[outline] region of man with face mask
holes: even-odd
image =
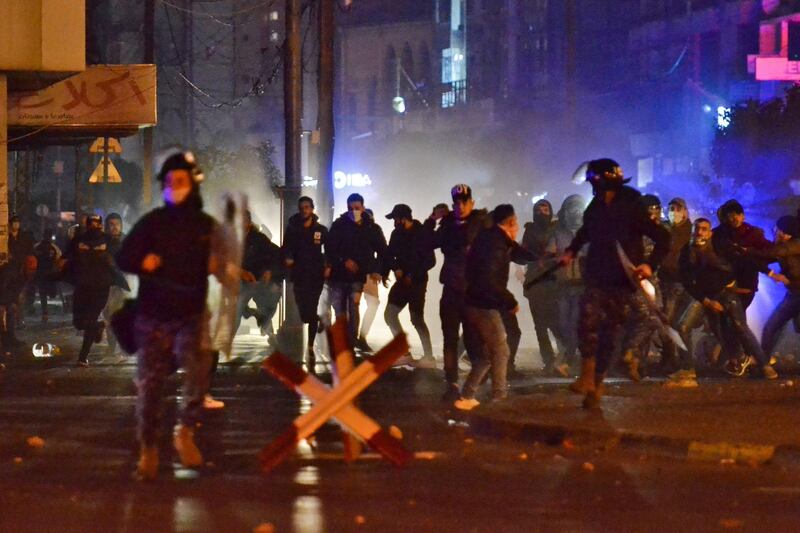
[[[359,306],[368,274],[379,273],[384,280],[388,274],[388,267],[385,260],[387,245],[382,232],[371,217],[365,214],[364,199],[360,194],[354,193],[347,198],[348,211],[334,221],[329,232],[326,248],[326,255],[331,267],[329,286],[331,302],[338,319],[347,317],[351,344],[355,343],[359,326]]]
[[[545,267],[544,263],[547,245],[553,234],[556,224],[553,220],[553,209],[549,201],[541,199],[533,207],[533,221],[525,224],[525,228],[522,240],[522,246],[534,254],[535,260],[530,262],[527,266],[524,284],[525,288],[524,294],[529,304],[534,323],[534,327],[545,372],[549,374],[554,372],[555,352],[550,341],[549,332],[553,333],[556,339],[560,340],[560,333],[558,323],[556,278],[555,274],[531,283]]]
[[[580,299],[584,289],[583,274],[585,256],[581,256],[578,260],[559,268],[555,273],[555,282],[559,336],[563,343],[563,351],[557,358],[554,364],[554,369],[560,376],[568,377],[570,365],[575,363],[578,347],[577,333],[580,305]],[[558,213],[557,223],[546,246],[546,251],[549,256],[560,257],[571,243],[582,224],[586,201],[579,195],[570,195],[564,200]]]
[[[110,288],[114,280],[114,268],[113,259],[107,249],[107,240],[103,231],[102,220],[99,215],[89,215],[87,222],[87,228],[78,238],[75,252],[67,267],[72,273],[70,278],[74,284],[73,313],[73,323],[76,329],[83,332],[83,341],[79,354],[77,364],[82,367],[88,366],[88,357],[92,344],[101,341],[105,323],[97,320],[107,302]]]
[[[138,275],[140,280],[135,328],[138,346],[137,399],[138,434],[141,451],[136,473],[144,480],[155,479],[158,469],[158,437],[162,413],[161,405],[164,386],[169,375],[181,366],[185,371],[181,413],[173,437],[173,443],[183,465],[192,469],[203,465],[203,458],[194,441],[194,432],[202,416],[205,395],[209,387],[213,357],[210,347],[206,306],[209,272],[225,280],[228,266],[212,259],[212,248],[217,228],[215,220],[204,212],[200,189],[202,174],[191,153],[175,153],[166,160],[158,175],[165,205],[149,212],[136,224],[124,241],[116,257],[118,265],[123,271]]]
[[[686,311],[681,320],[681,331],[686,345],[691,350],[692,343],[689,337],[691,331],[700,325],[704,318],[707,319],[714,335],[724,348],[728,357],[738,357],[742,350],[757,360],[759,373],[770,380],[776,378],[777,374],[769,364],[764,352],[747,324],[743,306],[737,288],[735,268],[713,247],[711,223],[708,219],[700,218],[695,220],[691,242],[682,250],[679,260],[680,277],[685,289],[696,300]],[[690,350],[683,359],[687,365],[692,363],[692,355]],[[684,386],[697,386],[689,384],[690,379]]]
[[[398,315],[408,304],[412,323],[420,338],[423,349],[423,358],[414,360],[408,355],[401,359],[400,364],[413,364],[422,368],[435,368],[435,359],[433,353],[430,334],[424,318],[425,299],[428,279],[428,272],[435,264],[435,256],[431,244],[432,235],[429,227],[425,228],[419,221],[414,220],[411,208],[404,204],[397,204],[386,218],[394,221],[394,229],[390,237],[387,256],[390,268],[395,276],[395,281],[389,293],[389,301],[385,311],[384,318],[394,337],[402,331]]]
[[[443,288],[440,304],[440,316],[443,335],[443,353],[446,388],[443,401],[454,402],[460,395],[458,384],[458,354],[459,332],[463,323],[464,341],[469,356],[473,364],[482,358],[482,345],[476,331],[467,325],[465,312],[467,284],[466,280],[467,254],[472,244],[480,231],[491,226],[491,220],[485,209],[476,209],[471,188],[465,184],[458,184],[451,189],[453,211],[448,212],[437,206],[425,224],[431,232],[438,222],[433,239],[433,247],[441,249],[444,257],[440,278]]]
[[[570,265],[584,245],[588,245],[585,274],[586,289],[582,297],[579,327],[579,342],[582,358],[581,375],[570,389],[585,396],[583,404],[585,408],[598,408],[602,392],[602,384],[613,354],[615,341],[628,315],[634,288],[620,260],[617,248],[619,244],[636,267],[632,274],[643,279],[650,278],[669,249],[670,236],[666,229],[651,219],[641,208],[639,192],[625,185],[626,180],[618,163],[608,158],[590,161],[586,167],[585,178],[592,186],[594,197],[584,213],[583,223],[561,260],[562,265]],[[644,261],[643,236],[649,236],[655,243],[650,257]]]

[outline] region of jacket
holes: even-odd
[[[263,233],[259,231],[255,226],[251,226],[246,233],[244,241],[244,250],[242,262],[242,268],[255,276],[256,280],[260,280],[264,273],[268,271],[272,273],[271,282],[278,283],[282,281],[283,271],[281,263],[281,257],[280,248],[276,245]]]
[[[330,281],[350,283],[356,282],[365,283],[368,274],[378,273],[385,277],[389,270],[385,260],[387,245],[383,232],[370,216],[366,214],[362,215],[361,224],[356,224],[346,212],[338,218],[332,225],[328,235],[326,246],[326,256],[331,266],[331,272]],[[354,261],[358,266],[358,272],[352,273],[343,266],[348,259]]]
[[[327,243],[328,231],[326,227],[318,222],[318,216],[313,214],[313,221],[309,228],[305,228],[301,215],[295,214],[290,219],[286,228],[282,250],[283,259],[293,259],[293,264],[290,269],[289,274],[291,281],[296,284],[322,283],[324,279],[324,272],[326,263],[325,250]]]
[[[522,246],[533,253],[534,260],[527,263],[525,278],[524,282],[527,283],[539,275],[541,271],[545,268],[544,261],[548,253],[547,247],[556,229],[556,222],[552,221],[543,227],[531,222],[525,224],[522,242]],[[554,281],[557,275],[554,273],[539,281]]]
[[[585,267],[585,255],[581,254],[570,265],[561,267],[556,270],[554,274],[556,283],[560,285],[575,286],[579,286],[583,284],[583,270]],[[574,238],[576,234],[566,227],[559,224],[552,233],[546,247],[546,252],[553,257],[557,257],[563,254]]]
[[[736,274],[737,286],[741,289],[746,289],[754,292],[758,290],[758,276],[759,272],[767,274],[770,260],[743,253],[741,248],[760,250],[768,249],[772,244],[764,235],[763,230],[745,222],[738,228],[734,229],[726,225],[719,226],[713,230],[712,242],[716,251],[732,265]]]
[[[774,244],[769,247],[760,250],[756,249],[748,250],[747,254],[770,262],[775,257],[780,265],[781,273],[789,279],[790,283],[788,289],[794,293],[800,293],[800,238],[793,238],[784,242]]]
[[[631,261],[636,265],[646,262],[655,271],[669,250],[670,242],[670,234],[662,225],[650,219],[641,207],[639,200],[641,193],[625,185],[617,193],[608,206],[600,197],[595,197],[584,212],[583,223],[567,250],[577,255],[583,246],[588,244],[586,259],[585,279],[588,286],[599,287],[632,287],[619,259],[616,244],[619,242]],[[649,258],[645,262],[643,236],[650,237],[654,242],[654,248]]]
[[[679,270],[680,280],[687,292],[700,303],[706,298],[714,299],[727,287],[733,288],[737,284],[733,266],[714,250],[714,246],[710,243],[700,249],[688,243],[682,250],[679,259]]]
[[[83,233],[77,240],[74,255],[70,260],[68,267],[71,273],[70,280],[76,287],[93,288],[106,288],[111,286],[114,281],[115,264],[112,257],[108,252],[108,246],[106,236],[100,231],[91,230]]]
[[[216,221],[202,210],[202,206],[190,199],[178,206],[167,205],[153,210],[140,219],[125,239],[116,257],[117,264],[123,271],[139,275],[138,305],[137,312],[152,318],[172,321],[202,314],[205,310],[208,287],[209,263],[211,252],[212,237],[216,227]],[[141,269],[142,260],[151,252],[161,257],[161,266],[153,273],[144,273]]]
[[[692,230],[692,224],[687,218],[679,224],[675,225],[667,223],[666,226],[671,235],[670,248],[663,260],[659,272],[659,279],[668,282],[678,282],[680,277],[679,268],[679,263],[680,255],[683,249],[690,241]]]
[[[436,259],[432,244],[433,235],[430,226],[423,226],[419,221],[413,220],[413,226],[409,229],[401,228],[393,230],[389,241],[387,257],[389,264],[389,269],[393,271],[399,270],[403,271],[403,276],[408,278],[412,282],[428,282],[428,271],[435,266]]]
[[[518,305],[516,300],[507,287],[508,283],[510,262],[529,261],[536,256],[508,237],[499,226],[495,225],[481,231],[476,238],[467,255],[466,272],[466,301],[468,305],[484,309],[491,309],[503,312],[511,311]]]
[[[474,209],[465,220],[458,220],[452,212],[441,219],[438,229],[435,230],[433,238],[433,247],[441,249],[444,257],[443,265],[440,274],[440,282],[446,287],[460,293],[465,293],[467,286],[466,278],[467,256],[470,247],[481,230],[491,227],[491,219],[485,209]],[[435,221],[429,219],[425,224],[429,229],[433,228]]]

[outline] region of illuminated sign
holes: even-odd
[[[347,174],[341,171],[336,171],[333,176],[334,186],[337,189],[343,189],[348,187],[357,188],[371,187],[372,183],[369,175],[359,173]]]
[[[755,57],[755,76],[758,81],[796,81],[800,80],[800,61],[790,61],[785,57]]]

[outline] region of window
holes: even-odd
[[[279,19],[279,12],[277,11],[271,11],[269,14],[269,20],[272,21],[278,21]]]

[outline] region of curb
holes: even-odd
[[[703,441],[643,433],[629,430],[596,430],[584,428],[575,428],[564,425],[538,422],[518,422],[472,413],[468,415],[470,427],[477,433],[495,437],[508,438],[524,442],[538,442],[553,446],[560,446],[567,440],[600,443],[607,449],[618,448],[630,451],[641,451],[674,458],[703,461],[719,461],[755,464],[770,464],[782,466],[800,466],[800,445],[760,445],[749,443],[742,443]]]

